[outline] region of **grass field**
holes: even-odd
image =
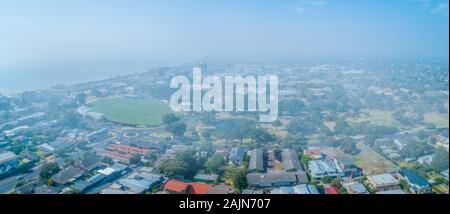
[[[378,154],[370,148],[366,146],[366,145],[362,143],[358,143],[357,146],[361,151],[362,152],[353,158],[353,159],[356,165],[366,170],[370,173],[378,173],[393,172],[398,170],[398,167]]]
[[[366,121],[370,121],[375,124],[380,125],[391,127],[399,128],[403,128],[403,125],[399,122],[394,119],[392,115],[392,112],[388,111],[374,110],[363,111],[367,115],[357,118],[351,118],[347,119],[349,123],[358,123]]]
[[[161,103],[155,101],[138,99],[118,98],[112,98],[108,99],[104,99],[93,102],[93,107],[91,111],[101,113],[103,113],[106,119],[115,122],[132,125],[138,125],[153,126],[158,125],[162,123],[162,117],[166,114],[172,112],[170,108],[167,104]]]
[[[424,118],[425,122],[429,122],[434,124],[439,128],[448,128],[449,126],[449,114],[446,114],[434,112],[433,113],[429,113],[424,115]]]

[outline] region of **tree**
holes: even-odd
[[[135,155],[133,155],[132,158],[130,158],[129,162],[131,163],[129,164],[136,165],[138,164],[141,163],[141,155],[137,154]]]
[[[355,143],[351,141],[345,141],[341,144],[340,148],[343,152],[348,154],[355,155],[356,155],[360,153],[360,149],[358,149]]]
[[[44,163],[42,167],[40,173],[40,178],[44,180],[46,180],[50,178],[54,175],[60,171],[60,168],[58,164],[54,163]]]
[[[237,170],[233,176],[233,183],[234,187],[240,190],[244,189],[246,188],[248,184],[247,185],[246,171],[244,170]]]
[[[176,177],[180,176],[186,178],[192,178],[197,172],[202,165],[203,167],[204,160],[198,158],[195,151],[191,150],[181,151],[175,154],[175,158],[173,159],[167,160],[162,163],[160,167],[160,171],[165,174],[169,177]]]
[[[76,96],[76,101],[77,101],[79,105],[84,105],[86,102],[86,94],[84,93],[78,93]]]
[[[276,159],[280,161],[282,160],[282,150],[278,149],[276,149],[273,151],[274,153],[275,160]]]
[[[223,172],[223,167],[225,163],[225,161],[223,155],[219,154],[214,154],[206,163],[205,165],[206,169],[214,173],[218,174],[222,174]]]
[[[321,179],[322,183],[327,184],[329,184],[334,180],[330,177],[326,176]]]
[[[293,116],[298,116],[302,113],[301,112],[305,106],[304,102],[298,99],[287,99],[285,100],[281,100],[280,103],[280,115]]]
[[[418,158],[418,157],[432,153],[434,149],[433,147],[425,143],[417,142],[412,142],[408,144],[400,151],[400,152],[403,157],[408,158]]]
[[[300,159],[301,163],[305,166],[308,166],[310,160],[311,162],[312,158],[308,155],[304,155],[301,157],[301,161]]]
[[[108,164],[109,165],[113,165],[114,163],[113,159],[109,157],[106,157],[106,156],[102,158],[102,162]]]
[[[186,177],[188,174],[189,166],[186,162],[179,160],[175,160],[167,160],[163,162],[162,163],[160,166],[160,171],[166,175],[167,176],[171,178],[179,176]]]
[[[276,140],[276,137],[268,132],[267,130],[261,128],[258,128],[251,130],[252,139],[256,141],[258,143],[265,143],[272,142]]]
[[[435,157],[434,158],[431,164],[432,169],[438,172],[440,172],[444,170],[449,168],[449,154],[443,147],[439,147],[436,151]]]
[[[310,122],[312,121],[309,122],[305,119],[297,119],[299,118],[291,120],[287,127],[287,131],[291,134],[293,135],[302,133],[303,134],[308,135],[306,134],[311,134],[316,128],[314,123]]]
[[[80,125],[80,121],[78,115],[73,111],[69,111],[65,116],[63,120],[64,127],[65,126],[69,128],[73,128],[72,129],[76,128]]]
[[[170,124],[176,122],[178,122],[181,118],[178,116],[172,113],[171,113],[164,115],[162,120],[164,120],[162,121],[166,124]]]
[[[175,122],[177,123],[172,123],[166,126],[166,130],[171,133],[174,137],[180,137],[184,136],[187,127],[186,124],[179,122]]]

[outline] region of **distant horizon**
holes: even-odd
[[[399,59],[408,60],[418,59],[431,60],[438,60],[448,64],[450,59],[445,56],[387,56],[325,55],[292,55],[290,56],[209,56],[183,60],[171,61],[167,59],[159,61],[143,60],[128,61],[106,60],[99,63],[94,60],[84,62],[58,62],[48,63],[42,62],[17,66],[0,66],[0,95],[16,94],[24,91],[43,90],[59,85],[73,85],[105,80],[111,78],[124,75],[130,75],[147,72],[148,70],[166,67],[175,67],[192,64],[205,61],[218,59],[245,60],[253,60],[257,59],[264,60],[305,60],[314,59],[318,60],[322,63],[328,64],[333,62],[333,60],[350,60],[354,61],[363,60],[374,60],[378,59],[389,60]],[[51,77],[45,80],[36,81],[35,75],[39,76],[44,75]],[[63,72],[65,66],[71,68]],[[304,61],[299,63],[312,63]]]

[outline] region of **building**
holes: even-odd
[[[198,183],[186,182],[180,181],[173,179],[171,179],[165,183],[164,188],[168,193],[177,194],[208,194],[209,189],[213,187],[214,186],[210,184]]]
[[[250,152],[249,171],[252,172],[264,172],[264,156],[263,158],[264,153],[262,149],[255,149],[251,151]]]
[[[333,157],[333,161],[337,170],[339,174],[342,178],[350,178],[361,177],[362,175],[362,170],[358,167],[355,164],[352,160],[347,159],[337,158]]]
[[[86,140],[87,138],[88,142],[92,142],[90,143],[101,141],[106,139],[110,136],[109,135],[108,129],[104,128],[101,129],[93,132],[92,132],[87,135],[86,136]]]
[[[347,191],[351,194],[369,194],[368,190],[367,189],[363,184],[359,183],[356,183],[348,185]]]
[[[330,177],[335,178],[333,177],[338,177],[339,174],[337,170],[332,161],[323,159],[324,160],[315,160],[309,161],[308,167],[311,172],[311,177],[317,179],[317,178]]]
[[[212,183],[216,183],[219,177],[218,175],[214,174],[198,174],[192,179],[197,182]]]
[[[291,187],[280,187],[276,189],[270,191],[270,194],[292,194],[320,194],[316,187],[312,185],[306,184],[303,184],[299,185]]]
[[[399,176],[400,176],[406,181],[407,181],[410,188],[410,191],[417,194],[424,194],[431,193],[432,189],[432,187],[430,183],[424,178],[409,170],[404,169],[399,171]]]
[[[109,187],[105,189],[100,192],[102,194],[142,194],[151,189],[155,186],[160,184],[163,180],[163,175],[155,174],[147,172],[141,172],[137,172],[132,174],[125,178],[123,178],[109,186]]]
[[[304,172],[298,173],[287,173],[282,172],[284,173],[253,173],[247,174],[247,180],[248,186],[253,187],[272,187],[289,186],[294,185],[300,183],[306,183],[307,181],[307,177],[305,173]]]
[[[90,155],[80,160],[79,160],[77,164],[79,168],[86,172],[91,171],[98,167],[100,165],[100,161],[98,157],[94,155]]]
[[[449,179],[449,169],[446,170],[442,172],[441,171],[441,175],[442,175],[447,179]]]
[[[314,185],[306,184],[303,184],[295,186],[293,188],[295,194],[320,194],[316,187]]]
[[[83,172],[79,169],[75,167],[71,166],[69,166],[69,167],[59,172],[51,177],[51,180],[56,183],[59,184],[64,185],[68,183],[72,183],[73,182],[82,176]]]
[[[426,156],[422,156],[417,159],[417,163],[418,162],[421,164],[426,165],[430,165],[432,162],[434,158],[434,155],[424,155]]]
[[[299,160],[298,156],[294,150],[290,149],[284,149],[282,152],[282,159],[285,171],[288,172],[303,171],[303,168]]]
[[[399,189],[394,189],[396,190],[390,190],[378,192],[375,194],[386,194],[401,195],[406,194],[403,190]]]
[[[370,186],[376,190],[377,191],[381,191],[394,190],[399,189],[399,182],[395,177],[390,174],[381,174],[377,175],[369,176],[367,178]]]
[[[229,164],[233,166],[238,166],[242,165],[243,162],[245,158],[246,153],[246,149],[242,147],[235,147],[231,149],[230,154],[228,160],[229,160]]]
[[[325,189],[325,193],[328,194],[340,194],[340,192],[338,188],[331,186],[326,188]]]
[[[143,156],[149,153],[151,151],[148,149],[135,147],[126,145],[118,144],[109,144],[106,149],[99,153],[99,155],[103,157],[107,157],[111,158],[116,161],[125,164],[130,164],[130,160],[136,155],[141,155]]]
[[[225,185],[214,185],[213,187],[209,188],[207,194],[231,194],[235,193],[235,189],[231,186]]]
[[[307,149],[309,150],[304,150],[303,154],[306,155],[307,155],[313,159],[320,159],[324,158],[324,157],[320,150],[318,149]]]
[[[18,165],[18,156],[11,152],[7,151],[3,152],[0,152],[0,175],[1,175],[8,172],[14,168]]]
[[[282,187],[275,189],[271,191],[270,190],[270,194],[295,194],[294,189],[291,187]]]

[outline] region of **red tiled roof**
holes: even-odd
[[[103,150],[103,155],[105,155],[113,158],[115,157],[124,159],[128,159],[132,158],[132,156],[128,154],[121,154],[116,152],[110,151],[105,150],[104,152]]]
[[[164,189],[171,191],[182,193],[184,193],[186,191],[189,184],[190,183],[187,183],[179,181],[172,179],[168,181],[167,181],[165,185],[164,184]]]
[[[326,194],[339,194],[339,190],[335,187],[329,187],[325,189]]]
[[[209,189],[214,186],[213,185],[201,183],[196,183],[184,182],[172,179],[171,179],[163,186],[166,190],[180,193],[193,194],[207,194]]]
[[[212,187],[213,187],[213,185],[201,183],[190,183],[190,187],[191,186],[193,191],[188,193],[192,194],[207,194],[209,189]]]
[[[312,149],[314,150],[306,150],[305,149],[304,154],[311,155],[321,155],[321,151],[317,149]]]
[[[126,145],[118,144],[111,144],[106,148],[109,150],[115,150],[120,152],[127,153],[136,154],[145,155],[151,151],[147,149],[143,149],[136,147]]]

